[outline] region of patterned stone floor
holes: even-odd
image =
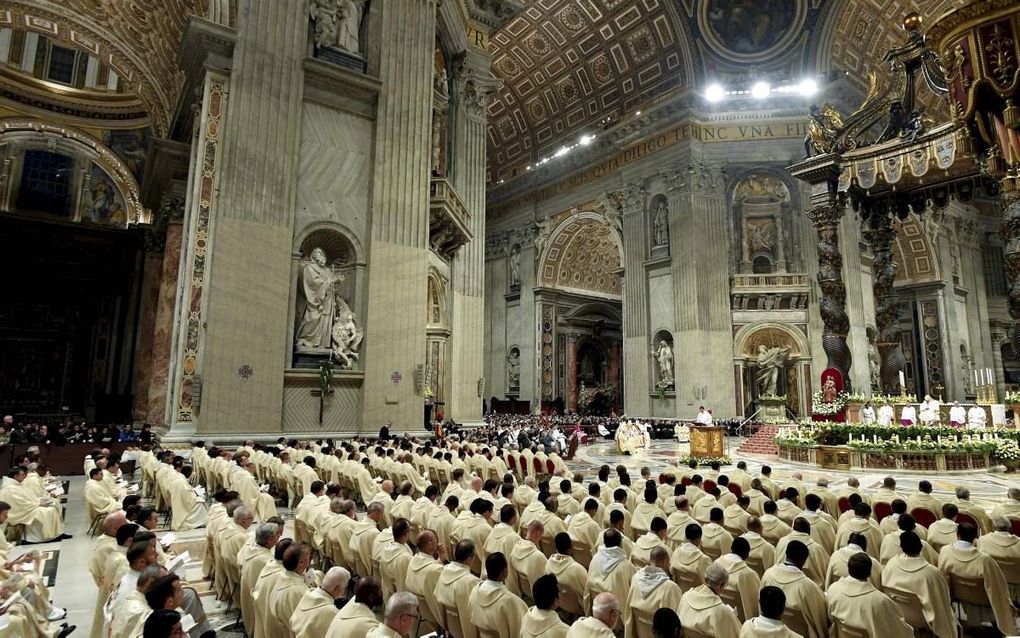
[[[802,472],[805,483],[813,484],[819,477],[829,478],[831,488],[843,487],[850,476],[855,476],[866,491],[877,489],[885,476],[892,475],[904,490],[914,490],[920,480],[925,479],[932,483],[935,495],[945,498],[951,497],[958,486],[967,487],[971,492],[972,499],[990,504],[1004,499],[1007,487],[1020,486],[1020,474],[997,474],[982,472],[964,474],[942,475],[901,472],[883,472],[822,470],[814,466],[792,463],[773,457],[744,456],[736,452],[742,440],[738,437],[728,437],[728,453],[735,464],[739,459],[747,462],[749,471],[755,475],[764,463],[772,467],[774,479],[788,478],[795,472]],[[602,464],[608,464],[613,468],[621,464],[631,470],[631,476],[639,476],[640,467],[648,467],[655,476],[666,467],[675,466],[679,458],[689,454],[689,445],[672,440],[653,440],[649,449],[633,457],[620,454],[614,441],[601,441],[579,448],[574,460],[569,463],[570,468],[592,476]]]

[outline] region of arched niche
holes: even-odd
[[[520,347],[516,345],[512,345],[507,352],[506,366],[507,374],[507,395],[517,397],[520,392],[520,368],[521,356]]]
[[[787,272],[787,248],[785,238],[785,228],[789,217],[791,198],[789,187],[780,176],[766,171],[753,171],[745,174],[736,181],[731,196],[733,211],[739,229],[740,243],[740,272],[764,274],[775,272]]]
[[[150,222],[150,213],[141,205],[138,184],[129,167],[108,147],[97,139],[75,130],[32,119],[9,118],[0,120],[0,159],[4,160],[0,178],[9,185],[3,191],[0,207],[3,211],[65,221],[121,228]]]
[[[651,198],[647,214],[647,221],[649,254],[652,258],[669,256],[670,252],[670,227],[671,223],[667,198],[664,194],[656,194]]]
[[[622,299],[622,287],[623,247],[619,234],[602,216],[591,212],[583,212],[568,217],[553,230],[541,254],[538,279],[540,286],[616,299]]]
[[[794,327],[776,322],[758,322],[742,326],[734,336],[734,361],[735,375],[742,381],[738,388],[737,405],[738,411],[746,413],[758,396],[755,375],[758,368],[759,349],[786,348],[787,352],[777,393],[787,397],[787,405],[793,413],[803,417],[810,409],[811,367],[811,352],[805,335]]]
[[[651,360],[651,377],[654,381],[653,387],[657,391],[674,391],[676,386],[675,370],[676,372],[675,360],[674,339],[671,331],[664,329],[654,331],[650,346]]]
[[[355,323],[360,330],[364,330],[363,320],[367,301],[359,292],[365,285],[365,268],[360,244],[348,229],[332,222],[317,222],[301,230],[295,237],[295,249],[292,255],[291,318],[288,335],[289,343],[294,345],[294,367],[318,367],[318,363],[300,353],[308,350],[306,345],[299,351],[298,336],[305,312],[304,287],[303,273],[305,268],[313,259],[313,253],[320,249],[325,255],[325,267],[337,277],[334,287],[335,313],[342,314],[345,309],[353,313]]]

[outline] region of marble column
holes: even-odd
[[[183,226],[182,220],[178,217],[170,220],[167,226],[160,279],[156,313],[154,323],[151,349],[149,353],[151,373],[148,380],[146,415],[145,420],[156,427],[162,427],[167,423],[165,413],[168,377],[170,372],[171,340],[173,325],[175,296],[178,288],[178,279],[181,257]]]
[[[893,290],[893,284],[898,267],[892,257],[892,246],[896,235],[891,218],[887,213],[874,213],[868,224],[865,235],[871,247],[873,258],[873,287],[875,310],[875,326],[876,330],[875,343],[880,355],[880,387],[876,389],[889,395],[898,393],[898,372],[904,369],[905,362],[898,336],[898,302]]]
[[[843,278],[843,261],[839,241],[839,225],[844,213],[844,207],[838,202],[835,194],[830,191],[812,196],[812,208],[806,213],[814,226],[817,236],[818,270],[817,279],[821,291],[820,312],[823,324],[822,344],[827,357],[827,367],[841,370],[845,387],[850,385],[849,373],[852,365],[852,356],[846,340],[850,329],[850,321],[846,311],[846,288]]]
[[[449,416],[460,423],[480,422],[482,399],[479,391],[484,375],[484,294],[483,283],[484,279],[487,116],[488,99],[497,86],[489,71],[490,58],[488,53],[471,49],[454,64],[454,85],[456,89],[455,144],[453,154],[455,187],[471,215],[469,225],[473,238],[456,253],[452,266],[452,300],[451,327],[453,350],[450,364],[452,376],[449,401]]]
[[[389,420],[395,430],[419,430],[422,426],[422,407],[424,400],[414,385],[414,373],[425,361],[426,289],[429,228],[429,169],[436,13],[434,0],[388,0],[378,8],[379,31],[388,43],[379,50],[378,78],[383,86],[377,106],[372,195],[372,211],[366,324],[371,330],[362,351],[365,366],[363,427],[370,430]]]
[[[133,406],[132,417],[136,423],[146,422],[148,418],[149,388],[155,362],[152,355],[156,318],[158,311],[163,265],[162,238],[151,237],[148,244],[144,260],[138,329],[137,347],[135,351],[134,374],[132,381]]]

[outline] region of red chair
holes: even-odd
[[[513,454],[507,454],[507,461],[508,467],[512,473],[517,473],[517,466],[515,458]]]
[[[742,490],[738,484],[730,483],[727,487],[731,493],[739,499],[742,495]]]
[[[874,507],[874,513],[876,518],[879,523],[887,516],[891,515],[893,512],[890,504],[886,502],[877,502]]]
[[[1020,518],[1010,518],[1011,526],[1011,533],[1015,535],[1020,536]]]
[[[528,475],[528,470],[526,461],[525,456],[521,455],[518,457],[520,472],[523,478]]]
[[[923,508],[915,508],[910,512],[917,524],[927,528],[932,524],[938,520],[934,513],[927,509]]]
[[[547,459],[546,464],[546,468],[549,476],[551,477],[555,475],[555,465],[552,460]]]
[[[540,459],[534,458],[533,460],[534,474],[537,480],[543,473],[543,471]]]
[[[840,497],[838,500],[838,508],[841,514],[849,510],[850,510],[850,503],[848,497]]]
[[[977,530],[980,536],[981,528],[977,521],[971,516],[960,511],[957,516],[956,521],[958,525],[961,524],[967,523],[973,526]]]
[[[712,480],[703,480],[703,491],[707,494],[714,488],[718,485]]]

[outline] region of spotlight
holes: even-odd
[[[555,152],[554,157],[560,157],[567,154],[569,150],[566,146],[562,146]]]
[[[751,96],[756,99],[764,99],[770,94],[771,88],[767,82],[759,81],[754,84],[751,89]]]
[[[705,99],[710,102],[719,102],[724,98],[725,92],[722,86],[716,83],[713,83],[706,88],[704,95]]]
[[[579,141],[580,145],[585,146],[589,145],[593,141],[594,137],[586,134],[582,135]]]
[[[815,80],[809,78],[801,81],[798,86],[797,89],[800,95],[807,97],[813,96],[818,90],[818,86]]]

